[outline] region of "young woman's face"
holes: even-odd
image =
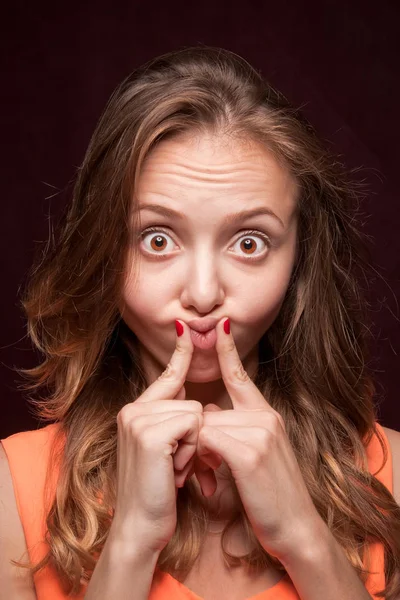
[[[249,356],[256,356],[259,340],[275,320],[283,302],[295,261],[297,222],[295,211],[298,189],[292,177],[262,146],[209,136],[198,138],[183,137],[162,141],[147,157],[139,177],[138,197],[141,225],[133,235],[139,235],[140,262],[132,267],[139,274],[134,287],[133,272],[127,274],[121,311],[124,320],[138,338],[143,360],[164,370],[175,348],[175,318],[186,322],[196,318],[228,316],[239,354],[244,364]],[[214,347],[207,350],[195,348],[190,368],[185,380],[195,382],[211,382],[221,377],[217,354]],[[181,216],[165,216],[150,208],[149,204],[175,211]],[[260,209],[266,213],[234,217],[243,211],[255,211]],[[150,226],[154,231],[144,233]]]

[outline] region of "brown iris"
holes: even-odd
[[[164,249],[163,244],[165,244],[165,240],[164,236],[158,235],[154,236],[153,236],[151,240],[151,248],[154,250],[162,250]]]
[[[241,244],[241,249],[246,253],[250,253],[248,252],[252,250],[252,248],[248,246],[252,245],[255,246],[255,241],[250,238],[245,238]]]

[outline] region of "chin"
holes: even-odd
[[[185,379],[185,381],[192,383],[209,383],[220,380],[222,376],[221,374],[217,375],[210,375],[198,373],[191,375],[188,373]]]
[[[189,382],[194,383],[204,383],[216,381],[222,378],[222,374],[219,365],[217,357],[216,359],[216,364],[211,364],[207,359],[206,364],[202,365],[200,360],[200,364],[193,365],[193,361],[188,371],[185,379]]]

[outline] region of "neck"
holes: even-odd
[[[186,399],[191,400],[195,400],[199,402],[204,406],[210,403],[215,404],[224,410],[232,409],[232,403],[222,378],[210,382],[200,383],[185,381]]]

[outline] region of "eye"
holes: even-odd
[[[148,236],[150,240],[150,250],[145,244],[145,248],[147,252],[148,252],[157,258],[162,258],[165,256],[158,251],[165,250],[165,241],[167,238],[172,239],[170,235],[166,231],[159,227],[157,228],[148,228],[141,233],[139,237],[140,239],[145,240]],[[153,234],[157,233],[158,235],[149,236],[149,234]],[[152,250],[156,250],[155,254],[153,254]]]
[[[270,238],[265,234],[259,231],[253,230],[242,232],[242,235],[236,240],[235,245],[240,241],[239,249],[245,253],[249,260],[254,260],[261,255],[265,255],[265,247],[268,249],[272,245]],[[264,246],[261,250],[261,252],[256,253],[257,247],[256,239],[259,241],[261,239]],[[252,258],[254,254],[256,258]]]
[[[264,233],[255,230],[243,231],[242,234],[235,242],[233,247],[239,243],[239,248],[248,260],[255,260],[261,255],[265,255],[265,248],[269,248],[272,244],[270,238]],[[166,258],[168,255],[164,253],[162,255],[161,251],[165,250],[168,243],[168,239],[172,240],[170,234],[161,227],[149,227],[139,235],[139,239],[145,240],[149,237],[149,244],[144,246],[146,251],[155,258]],[[260,240],[264,246],[259,253],[257,247]],[[159,235],[150,235],[155,233]]]

